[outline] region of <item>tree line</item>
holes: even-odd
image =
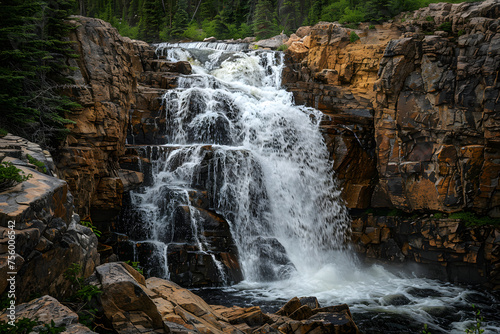
[[[122,35],[151,42],[186,39],[199,40],[211,36],[221,39],[234,39],[252,36],[262,39],[281,33],[291,34],[301,25],[312,25],[320,21],[337,21],[341,23],[380,22],[404,11],[415,10],[438,0],[330,0],[109,0],[0,0],[0,137],[8,131],[49,147],[56,148],[68,132],[67,124],[72,123],[65,117],[79,106],[60,93],[70,82],[67,75],[71,69],[68,65],[68,58],[75,57],[67,38],[70,27],[66,23],[69,15],[76,14],[101,18],[109,22],[119,30]],[[452,2],[461,0],[446,0]]]
[[[67,132],[65,125],[72,122],[65,118],[65,113],[79,106],[61,94],[66,84],[72,83],[66,78],[69,68],[66,60],[75,56],[66,37],[70,28],[65,22],[66,18],[77,9],[77,2],[70,0],[0,0],[0,137],[8,131],[42,144],[46,147],[55,147],[65,136]]]
[[[371,22],[375,23],[390,19],[401,12],[415,10],[438,0],[268,0],[106,0],[79,0],[79,15],[97,17],[109,22],[119,30],[122,35],[151,42],[178,39],[202,40],[207,37],[213,36],[219,39],[234,39],[255,36],[259,39],[267,38],[283,32],[289,35],[302,25],[313,25],[321,21],[348,23]],[[446,0],[450,2],[462,2],[459,0]]]

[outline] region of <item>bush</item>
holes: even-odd
[[[286,44],[282,44],[281,46],[277,48],[277,51],[284,51],[288,49],[288,46]]]
[[[375,28],[375,25],[371,24],[370,26],[369,24],[369,29],[372,30],[376,29]]]
[[[451,33],[452,31],[452,23],[450,22],[445,22],[441,24],[438,29],[446,32]]]
[[[480,217],[475,214],[471,212],[456,212],[458,213],[453,213],[449,215],[450,220],[451,219],[459,219],[465,222],[466,226],[472,226],[493,225],[500,225],[500,219],[498,218],[492,218],[488,216],[484,216]]]
[[[351,31],[350,34],[350,42],[353,43],[360,39],[360,37],[355,33],[357,32]]]
[[[28,161],[32,164],[36,166],[38,171],[46,174],[47,172],[47,168],[46,168],[44,163],[40,161],[28,154],[27,157]]]
[[[32,174],[25,175],[23,171],[19,169],[9,162],[2,162],[0,165],[0,190],[3,190],[13,186],[17,183],[20,183],[25,181],[32,177]]]

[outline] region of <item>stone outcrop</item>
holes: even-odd
[[[465,222],[460,219],[440,219],[432,217],[424,217],[417,219],[389,216],[376,216],[370,214],[365,216],[354,219],[352,225],[352,239],[356,251],[370,259],[381,259],[395,263],[414,262],[422,264],[428,271],[427,276],[433,277],[454,282],[475,283],[481,283],[495,290],[500,290],[500,228],[491,226],[467,226]]]
[[[85,277],[91,275],[99,260],[97,252],[97,239],[90,229],[78,224],[79,216],[73,214],[73,199],[66,182],[53,176],[56,172],[50,154],[43,150],[39,146],[19,137],[8,135],[0,139],[0,156],[3,162],[10,162],[26,174],[31,176],[28,180],[0,192],[0,293],[9,288],[7,279],[15,275],[17,301],[25,301],[35,294],[48,293],[56,297],[68,296],[71,283],[62,274],[74,263],[81,265]],[[13,239],[15,248],[11,247]],[[30,162],[36,162],[38,167]]]
[[[500,1],[489,0],[480,3],[434,4],[412,13],[404,13],[391,24],[385,24],[371,29],[365,24],[355,31],[361,40],[352,43],[348,40],[352,31],[332,23],[320,23],[313,27],[303,27],[290,37],[287,62],[289,66],[284,75],[284,84],[294,95],[297,102],[313,106],[323,111],[326,116],[322,125],[338,176],[342,184],[344,198],[349,208],[393,207],[407,211],[420,210],[433,210],[447,212],[470,210],[497,216],[500,203],[498,177],[499,171],[498,120],[500,83],[497,78],[500,64],[500,36],[498,30]]]
[[[38,325],[33,328],[33,332],[29,333],[47,333],[47,327],[65,328],[64,329],[63,333],[80,334],[91,334],[96,333],[78,322],[78,315],[70,309],[60,303],[53,297],[46,295],[15,307],[15,319],[21,319],[26,318],[38,322]],[[0,316],[0,321],[8,322],[12,319],[7,317],[11,312],[7,310],[2,314]]]
[[[446,4],[435,4],[405,16],[408,23],[402,26],[406,31],[402,38],[391,42],[386,49],[380,64],[379,79],[375,86],[376,92],[375,138],[377,145],[377,156],[380,181],[374,195],[373,206],[383,206],[390,205],[406,211],[426,209],[450,212],[468,209],[496,215],[500,201],[500,186],[497,181],[500,170],[499,132],[500,84],[497,77],[500,66],[500,34],[498,30],[500,9],[500,1],[489,0],[480,3]],[[423,24],[423,20],[434,24]],[[449,32],[436,31],[444,29]]]
[[[95,284],[103,289],[101,299],[105,317],[109,320],[117,333],[233,333],[298,333],[360,333],[354,323],[347,305],[320,308],[316,298],[294,299],[286,305],[276,314],[265,314],[257,306],[248,308],[216,306],[209,305],[195,294],[169,281],[153,277],[146,280],[131,267],[123,263],[110,263],[97,267]]]
[[[67,93],[73,100],[81,105],[80,109],[65,116],[76,123],[69,125],[70,132],[67,137],[65,146],[59,150],[55,158],[59,172],[59,176],[67,182],[75,197],[75,205],[78,213],[84,217],[91,215],[104,220],[117,215],[120,211],[124,184],[117,159],[125,152],[126,136],[130,110],[136,101],[137,79],[143,69],[141,54],[151,48],[146,43],[132,40],[120,36],[110,24],[98,19],[82,17],[74,17],[70,23],[74,28],[69,36],[79,57],[70,64],[77,69],[69,76],[75,81]]]

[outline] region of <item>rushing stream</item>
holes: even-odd
[[[199,221],[203,213],[193,205],[193,194],[200,183],[207,192],[211,209],[226,219],[239,254],[244,280],[236,285],[197,291],[212,303],[261,304],[271,312],[293,296],[316,296],[323,305],[346,303],[351,307],[356,322],[364,332],[405,333],[420,332],[426,322],[433,333],[463,333],[474,318],[470,305],[476,303],[486,319],[482,326],[492,333],[499,329],[500,319],[494,296],[396,270],[389,270],[378,265],[362,266],[345,244],[350,232],[348,215],[339,198],[325,144],[319,130],[320,112],[311,108],[294,105],[292,95],[281,88],[282,53],[272,51],[241,51],[241,45],[191,43],[182,45],[160,44],[156,52],[159,56],[171,61],[188,60],[193,68],[193,75],[179,77],[178,88],[168,91],[163,98],[166,115],[167,144],[159,148],[149,148],[146,153],[152,164],[152,186],[130,194],[132,206],[147,224],[135,237],[154,245],[156,273],[169,278],[166,252],[174,234],[172,219],[180,205],[188,212],[196,246],[201,253],[210,255],[218,269],[223,282],[227,282],[221,261],[211,253],[211,245],[199,230],[203,228]]]

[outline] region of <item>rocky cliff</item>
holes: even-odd
[[[38,294],[48,294],[60,298],[67,297],[71,292],[71,282],[64,277],[65,270],[76,264],[82,270],[78,274],[86,277],[91,275],[99,261],[97,250],[97,239],[90,229],[78,224],[80,220],[73,212],[73,197],[66,182],[54,176],[55,168],[50,154],[39,146],[19,137],[8,135],[0,139],[0,161],[11,163],[27,175],[32,175],[28,180],[0,191],[0,293],[15,290],[17,300],[21,302],[26,301]]]
[[[75,70],[70,76],[75,83],[67,94],[81,105],[81,109],[66,116],[75,123],[69,127],[70,132],[64,146],[55,158],[60,177],[66,180],[75,198],[75,205],[78,212],[83,218],[92,214],[93,218],[103,220],[112,218],[119,213],[124,189],[140,183],[142,179],[142,174],[123,170],[119,167],[119,157],[124,156],[129,115],[129,111],[135,106],[138,78],[143,71],[142,55],[152,50],[148,44],[122,37],[110,24],[98,19],[82,17],[74,17],[70,23],[74,28],[71,33],[70,38],[79,57],[71,62]]]
[[[343,185],[344,197],[349,208],[384,207],[397,208],[405,211],[428,210],[447,212],[470,210],[495,216],[499,215],[500,196],[498,178],[500,172],[498,140],[499,136],[500,84],[498,77],[500,65],[500,1],[489,0],[479,3],[435,4],[411,13],[403,13],[391,23],[373,27],[364,24],[357,30],[346,29],[334,23],[321,23],[313,27],[300,28],[288,41],[288,68],[284,76],[284,83],[294,94],[296,101],[316,107],[326,114],[323,129],[335,163],[334,167]],[[351,43],[350,37],[355,34],[361,38]]]

